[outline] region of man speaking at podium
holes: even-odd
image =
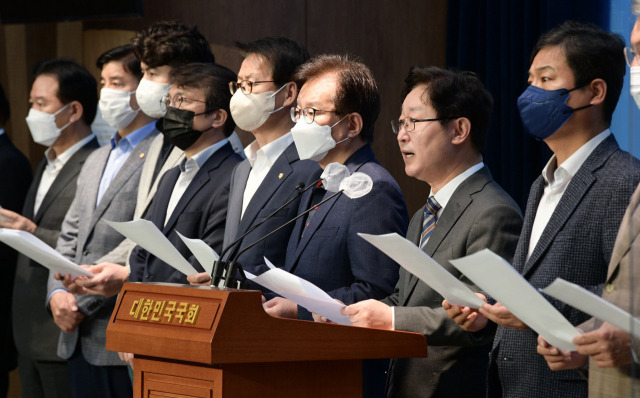
[[[493,179],[482,158],[493,102],[489,93],[478,78],[469,72],[454,72],[435,67],[411,68],[402,95],[404,99],[400,117],[392,122],[408,175],[428,183],[431,189],[426,206],[415,214],[409,226],[407,237],[454,275],[473,288],[471,282],[449,264],[447,260],[458,258],[488,248],[508,260],[513,256],[523,220],[518,207]],[[425,335],[429,346],[429,357],[392,360],[389,397],[484,397],[487,358],[493,333],[475,334],[465,332],[449,319],[441,305],[443,297],[402,268],[395,292],[382,301],[368,300],[348,306],[343,311],[356,326],[415,332]]]

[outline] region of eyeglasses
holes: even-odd
[[[290,114],[291,118],[294,123],[298,121],[301,115],[304,117],[305,122],[309,124],[314,121],[315,117],[318,113],[337,113],[336,111],[320,110],[311,107],[307,107],[301,110],[297,107],[290,107]]]
[[[436,118],[424,119],[415,119],[411,117],[404,117],[406,118],[395,120],[391,120],[391,125],[393,133],[397,135],[402,127],[407,132],[412,132],[415,128],[415,123],[420,122],[424,122],[439,121],[456,119],[457,117]]]
[[[626,61],[630,68],[632,64],[638,55],[638,48],[630,47],[625,47],[624,49],[624,53]]]
[[[244,94],[248,95],[252,93],[252,89],[254,85],[265,83],[276,83],[273,81],[255,81],[244,80],[237,82],[229,82],[229,88],[232,95],[240,88]]]
[[[176,94],[172,98],[168,96],[164,96],[161,100],[161,106],[162,110],[166,112],[167,108],[171,106],[175,108],[179,109],[183,103],[188,104],[193,102],[197,102],[206,104],[206,101],[192,99],[185,97],[181,94]]]

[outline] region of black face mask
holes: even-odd
[[[167,140],[172,144],[184,151],[193,145],[204,132],[196,130],[192,128],[193,124],[193,120],[196,115],[193,111],[179,109],[172,107],[168,107],[165,115],[163,119],[163,127],[162,132]]]

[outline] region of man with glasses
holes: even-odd
[[[248,250],[243,249],[271,232],[296,215],[299,201],[299,185],[307,186],[318,178],[321,169],[312,161],[300,161],[290,131],[293,125],[289,115],[289,108],[295,105],[299,87],[293,79],[294,70],[310,57],[305,48],[293,40],[282,37],[270,37],[247,43],[237,43],[238,47],[245,57],[238,74],[238,80],[229,86],[233,94],[230,103],[230,112],[237,126],[253,134],[256,140],[245,148],[246,159],[233,170],[223,247],[222,260],[236,260],[244,269],[259,275],[264,269],[264,256],[277,265],[284,263],[286,245],[293,226],[286,227]],[[294,200],[273,216],[242,238],[254,225],[260,222],[290,199]],[[198,274],[188,280],[195,283],[206,283],[210,277],[205,274]]]
[[[532,185],[527,203],[523,227],[512,265],[534,288],[545,288],[559,277],[601,295],[618,230],[632,194],[640,179],[640,161],[621,149],[608,128],[622,88],[625,71],[624,42],[621,37],[590,24],[568,21],[544,34],[538,41],[532,53],[528,80],[530,84],[517,101],[525,132],[546,143],[554,154]],[[500,303],[485,303],[479,310],[449,308],[450,315],[467,330],[476,331],[497,324],[489,365],[489,396],[516,397],[586,397],[588,392],[588,381],[576,370],[551,371],[546,361],[536,351],[538,335]],[[587,315],[571,306],[556,300],[550,301],[570,323],[577,326],[589,319]]]
[[[227,84],[236,79],[236,74],[219,65],[195,63],[173,69],[170,74],[171,87],[164,101],[166,112],[163,119],[163,133],[169,142],[184,151],[185,158],[180,165],[167,172],[160,181],[158,191],[145,218],[153,222],[189,262],[198,270],[203,269],[180,238],[178,232],[188,238],[202,239],[217,252],[221,252],[228,203],[230,180],[233,168],[243,159],[233,151],[228,139],[235,127],[229,108],[230,95]],[[186,276],[137,245],[130,258],[131,270],[129,282],[160,282],[187,283]]]
[[[304,217],[298,219],[290,237],[284,262],[276,264],[291,273],[309,281],[327,292],[332,298],[347,304],[371,298],[381,299],[391,293],[398,277],[398,264],[358,236],[358,232],[373,234],[404,233],[408,222],[408,216],[404,198],[396,181],[375,159],[371,146],[374,136],[374,125],[381,109],[377,85],[370,70],[363,64],[345,56],[323,55],[312,59],[299,68],[294,79],[303,83],[298,98],[298,105],[291,108],[291,117],[296,124],[291,131],[300,159],[313,159],[324,169],[330,163],[345,164],[350,173],[361,172],[370,176],[373,181],[371,193],[353,200],[342,194],[329,199],[334,193],[317,186],[302,195],[298,212],[315,209]],[[388,361],[364,361],[363,372],[363,397],[381,397],[383,392],[384,374]],[[266,312],[274,316],[297,319],[312,320],[311,313],[287,299],[267,294]],[[316,208],[318,203],[326,199],[325,203]]]
[[[587,365],[588,358],[589,378],[589,397],[631,397],[640,395],[640,342],[629,334],[607,323],[593,318],[577,327],[584,333],[573,340],[577,348],[577,352],[560,351],[538,336],[538,353],[543,354],[551,370],[565,370]],[[602,297],[636,317],[640,314],[640,292],[638,288],[640,281],[640,216],[640,187],[638,187],[632,197],[619,229],[609,264],[605,286]],[[640,60],[637,53],[640,48],[640,0],[634,0],[632,10],[638,17],[631,33],[631,47],[625,47],[625,56],[631,71],[631,94],[634,98],[636,104],[640,109]]]
[[[473,73],[452,71],[435,67],[415,68],[410,69],[402,94],[403,100],[400,118],[391,122],[404,161],[406,174],[429,184],[430,192],[425,207],[416,212],[410,223],[406,236],[453,275],[474,289],[474,285],[447,261],[488,248],[510,261],[515,250],[522,221],[519,208],[504,190],[493,180],[487,167],[483,164],[482,151],[485,145],[493,103],[491,96],[479,79]],[[484,397],[487,356],[493,336],[491,329],[475,334],[465,332],[449,319],[441,305],[443,298],[427,285],[402,268],[393,293],[381,301],[367,300],[346,307],[343,311],[356,326],[415,332],[425,335],[429,344],[429,358],[394,359],[391,366],[387,397]]]

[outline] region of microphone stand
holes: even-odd
[[[269,233],[256,241],[240,250],[236,256],[228,264],[225,275],[221,278],[224,279],[224,287],[228,287],[236,280],[235,273],[240,272],[242,278],[247,279],[241,266],[237,261],[240,255],[256,245],[279,231],[293,222],[302,217],[326,202],[343,193],[344,191],[340,190],[295,217]]]
[[[315,186],[322,181],[322,177],[305,188],[303,183],[298,184],[296,188],[297,194],[258,223],[254,225],[247,231],[234,241],[222,251],[219,257],[219,260],[214,262],[214,264],[211,276],[211,286],[217,286],[219,283],[222,275],[218,275],[219,272],[227,268],[228,264],[223,260],[224,256],[230,249],[236,245],[257,228],[263,224],[299,197],[305,192]],[[240,255],[233,257],[236,259]]]

